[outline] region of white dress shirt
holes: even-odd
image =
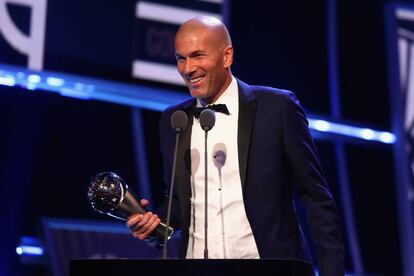
[[[243,199],[239,168],[238,145],[237,141],[239,104],[238,99],[238,87],[236,79],[232,76],[232,81],[227,89],[214,104],[226,104],[231,115],[215,112],[216,118],[215,126],[208,133],[207,154],[208,182],[208,258],[225,258],[246,259],[259,258],[259,254],[245,210]],[[186,258],[204,258],[204,193],[205,189],[204,172],[204,154],[205,132],[200,128],[199,120],[194,118],[192,127],[191,146],[191,161],[192,165],[191,184],[192,195],[191,202],[191,220],[189,232],[189,240]],[[202,102],[197,99],[197,106],[202,106]]]

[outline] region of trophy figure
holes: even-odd
[[[128,186],[123,179],[113,172],[103,172],[96,175],[91,181],[88,191],[88,195],[90,203],[93,209],[97,211],[122,220],[126,220],[131,216],[137,214],[145,214],[147,211],[140,205],[139,201],[134,193]],[[166,231],[167,227],[165,223],[162,221],[153,232],[153,236],[163,243],[166,233],[167,233],[167,241],[173,233],[173,228],[168,227],[168,231]]]

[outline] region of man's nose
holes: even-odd
[[[186,75],[189,75],[193,73],[195,70],[195,66],[194,62],[190,59],[189,59],[185,62],[184,71],[183,73]]]

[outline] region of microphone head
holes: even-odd
[[[207,108],[201,112],[199,120],[201,126],[204,131],[208,131],[212,129],[214,127],[215,123],[215,114],[212,110]]]
[[[188,123],[188,119],[187,115],[184,111],[180,110],[178,110],[174,112],[171,117],[171,126],[175,132],[181,132],[186,128]]]

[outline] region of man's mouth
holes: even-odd
[[[195,85],[201,82],[205,77],[206,76],[201,76],[197,77],[189,79],[190,84]]]

